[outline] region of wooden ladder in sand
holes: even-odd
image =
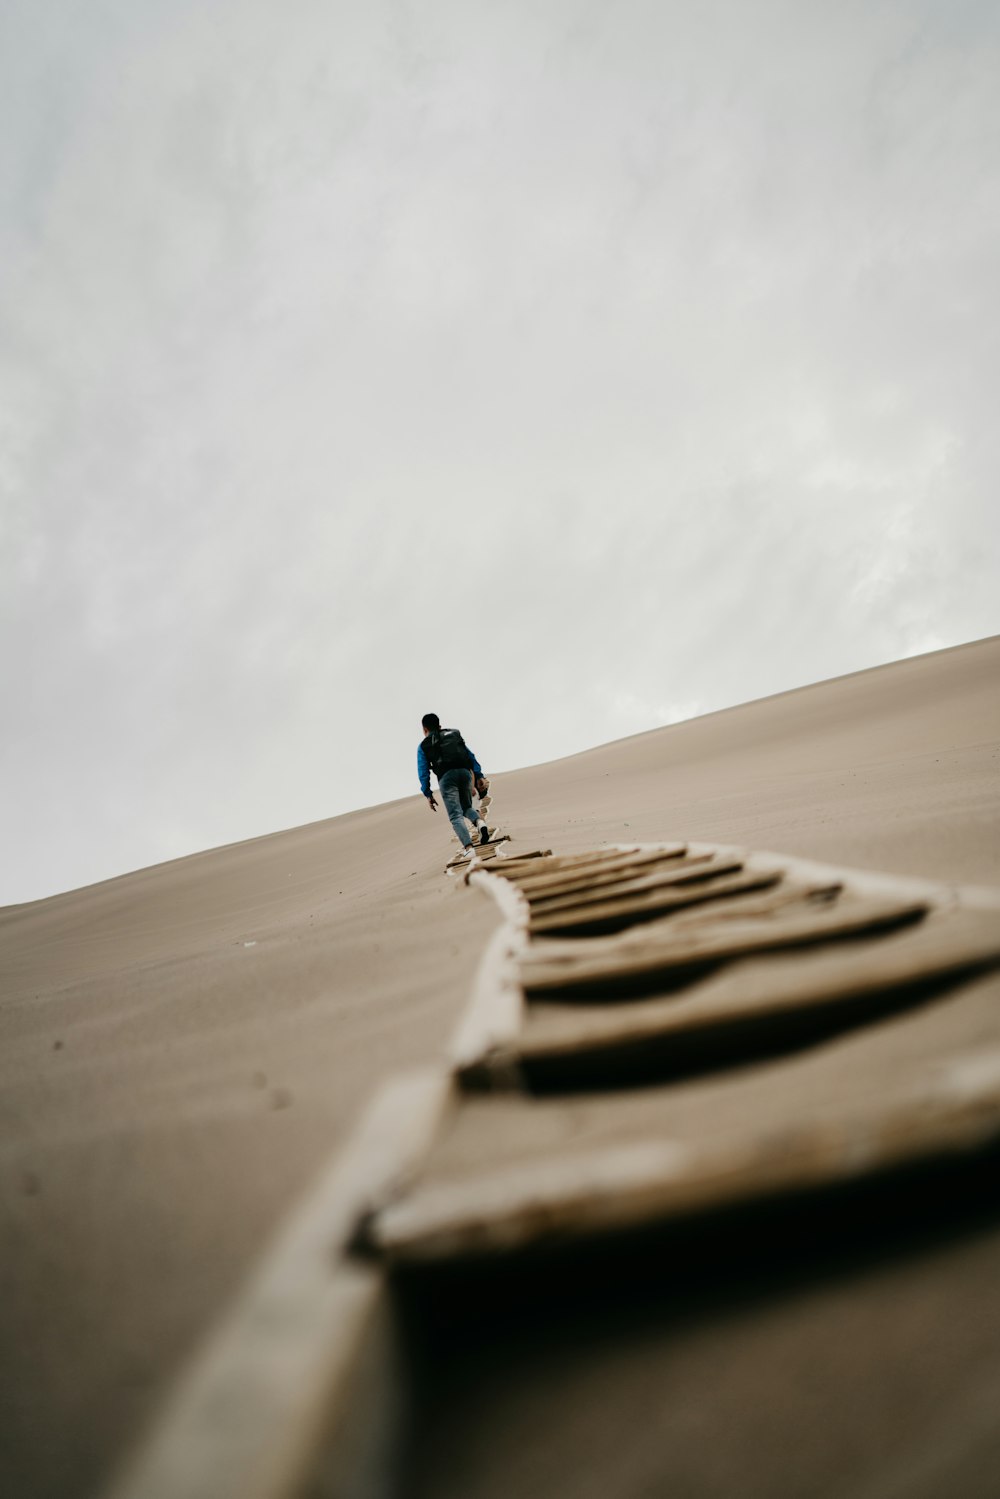
[[[822,1195],[983,1162],[1000,1146],[1000,892],[943,887],[704,843],[610,846],[559,857],[545,852],[493,857],[458,876],[496,899],[506,920],[489,945],[446,1065],[396,1078],[380,1093],[347,1149],[284,1230],[113,1491],[115,1499],[278,1499],[278,1495],[374,1495],[396,1491],[389,1467],[396,1399],[409,1377],[395,1355],[393,1288],[421,1267],[436,1266],[435,1295],[462,1266],[478,1265],[487,1298],[491,1270],[533,1256],[538,1275],[558,1277],[567,1257],[597,1243],[694,1227],[708,1240],[731,1231],[734,1214],[772,1209],[807,1215]],[[937,1030],[873,1025],[888,1016],[909,1017],[936,1005]],[[860,1037],[846,1064],[822,1040]],[[431,1295],[417,1274],[406,1295]]]

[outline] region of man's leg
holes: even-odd
[[[463,847],[468,847],[471,840],[464,813],[463,800],[464,783],[467,778],[467,772],[456,770],[448,770],[439,779],[439,786],[442,802],[456,835]],[[465,797],[471,809],[471,794],[466,790]]]
[[[473,772],[455,772],[462,777],[459,788],[463,814],[472,823],[478,827],[483,821],[479,812],[473,805],[473,795],[474,783]]]
[[[467,784],[463,784],[460,792],[462,799],[464,813],[467,819],[474,824],[475,830],[473,836],[475,840],[485,842],[487,838],[487,826],[485,817],[473,805],[474,776],[470,770],[467,775]]]

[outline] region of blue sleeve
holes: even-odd
[[[480,765],[470,747],[466,746],[469,754],[474,775],[478,777],[482,777],[483,773]]]
[[[418,745],[417,756],[417,766],[420,789],[425,797],[430,797],[431,793],[430,784],[430,769],[422,742]]]

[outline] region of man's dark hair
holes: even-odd
[[[430,731],[435,730],[440,728],[440,720],[438,715],[433,713],[428,713],[423,716],[422,721],[422,727]]]

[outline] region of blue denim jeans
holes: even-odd
[[[472,805],[473,777],[471,770],[453,769],[442,773],[438,779],[441,799],[456,835],[463,846],[469,846],[470,838],[467,823],[480,824],[480,814],[474,810]]]

